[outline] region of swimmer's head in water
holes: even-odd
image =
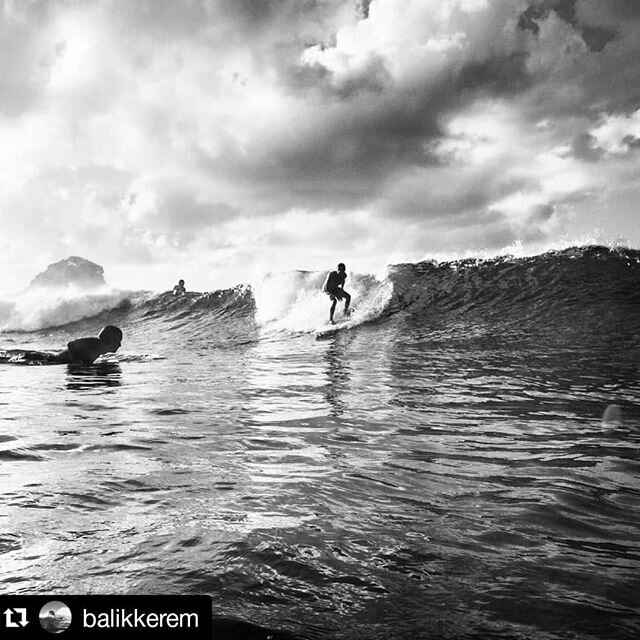
[[[121,330],[117,327],[110,325],[103,328],[98,335],[99,339],[113,349],[111,351],[116,351],[120,347],[123,335]]]

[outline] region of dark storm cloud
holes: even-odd
[[[497,97],[516,94],[524,91],[533,83],[526,69],[527,55],[526,51],[518,51],[478,61],[473,60],[465,64],[452,79],[452,96],[471,101],[479,96],[486,95],[492,97]]]
[[[456,225],[439,224],[433,226],[432,233],[445,248],[460,246],[469,233],[473,234],[475,247],[492,250],[509,246],[518,240],[520,234],[509,221],[508,217],[502,212],[490,209],[470,212],[457,221]]]
[[[521,95],[519,103],[523,113],[533,122],[545,120],[553,127],[571,137],[571,148],[576,159],[592,162],[603,158],[603,153],[594,140],[590,131],[611,116],[633,114],[640,105],[640,65],[636,64],[640,57],[640,3],[592,0],[543,0],[529,3],[529,7],[520,15],[519,28],[532,35],[527,64],[530,84]]]
[[[185,191],[178,191],[169,194],[159,207],[164,229],[171,232],[193,232],[217,225],[238,216],[240,212],[236,208],[224,203],[200,203],[194,197],[192,193]]]
[[[545,0],[531,5],[521,15],[519,23],[520,28],[529,29],[536,34],[540,31],[539,21],[546,19],[552,11],[579,31],[586,45],[593,51],[600,51],[612,40],[616,37],[617,32],[613,30],[599,27],[595,27],[580,23],[576,15],[576,5],[579,0]]]
[[[533,224],[547,221],[554,215],[555,211],[555,206],[548,204],[543,205],[538,205],[530,214],[527,219],[527,223],[533,223]]]
[[[389,180],[393,180],[402,171],[439,165],[442,160],[429,152],[429,144],[443,136],[442,117],[478,99],[510,96],[525,90],[530,83],[526,68],[526,54],[519,52],[493,53],[486,59],[465,61],[434,76],[425,76],[405,84],[394,81],[383,60],[375,57],[355,73],[337,82],[329,71],[318,65],[297,67],[300,75],[285,78],[296,85],[300,95],[306,95],[310,104],[316,103],[319,107],[309,109],[310,120],[298,126],[296,136],[275,136],[248,154],[229,151],[224,158],[201,158],[211,171],[240,176],[255,188],[273,191],[265,201],[278,208],[290,206],[325,207],[354,207],[376,199]]]
[[[571,146],[571,150],[574,157],[584,161],[593,162],[600,160],[603,157],[604,151],[599,147],[597,139],[591,133],[581,133],[575,137]]]
[[[223,202],[199,202],[197,193],[182,186],[164,185],[162,194],[156,196],[159,201],[145,206],[145,193],[140,196],[133,190],[126,198],[126,204],[133,225],[138,228],[153,228],[155,238],[163,236],[175,247],[185,247],[194,241],[198,236],[220,227],[225,223],[240,216],[242,212],[230,205]]]
[[[400,5],[392,0],[63,0],[0,4],[0,171],[0,214],[19,255],[37,241],[44,248],[77,239],[88,247],[101,228],[123,256],[166,262],[196,247],[260,246],[265,264],[283,256],[287,243],[304,255],[347,228],[359,237],[354,246],[376,254],[385,252],[383,239],[392,236],[396,252],[449,248],[500,247],[516,241],[550,238],[600,189],[615,190],[633,180],[640,135],[640,2],[601,0],[409,0]],[[21,246],[25,221],[42,220],[41,240],[30,230]]]
[[[437,115],[442,107],[438,103],[449,98],[434,90],[430,95],[405,99],[399,95],[380,96],[372,102],[367,95],[354,96],[349,99],[339,99],[332,96],[324,102],[326,109],[311,107],[309,121],[297,124],[295,137],[280,134],[266,139],[248,155],[229,148],[223,158],[201,156],[201,162],[210,172],[237,177],[259,191],[265,189],[270,192],[267,202],[280,209],[290,206],[351,207],[374,196],[386,178],[392,176],[395,168],[405,166],[426,166],[433,163],[424,149],[424,142],[440,134]]]
[[[338,47],[337,41],[317,45],[318,60],[311,62],[300,57],[309,44],[293,37],[272,44],[262,64],[270,64],[283,89],[305,102],[306,119],[292,118],[290,132],[275,131],[247,151],[230,146],[223,157],[200,150],[201,166],[213,174],[246,183],[256,196],[252,212],[267,214],[290,207],[325,208],[357,208],[379,200],[390,184],[406,171],[437,166],[443,161],[428,151],[433,142],[447,136],[443,124],[453,114],[479,100],[514,99],[532,118],[569,118],[579,114],[595,125],[603,112],[595,102],[610,99],[606,112],[614,112],[626,93],[629,105],[636,103],[632,88],[638,71],[629,64],[629,43],[625,39],[611,43],[613,30],[604,35],[608,48],[590,46],[584,29],[601,27],[579,21],[580,12],[575,2],[532,3],[520,13],[509,45],[497,42],[488,47],[482,39],[470,40],[462,50],[452,49],[440,66],[409,78],[399,78],[392,72],[392,62],[379,52],[370,52],[362,64],[340,74],[322,56]],[[388,211],[400,215],[428,215],[425,211],[455,212],[483,206],[499,189],[500,179],[487,178],[497,185],[487,193],[453,194],[427,209],[421,201],[423,193],[388,201]],[[294,13],[301,25],[305,11],[318,12],[320,3],[308,3],[297,13],[290,3],[255,5],[240,2],[234,11],[234,20],[240,20],[248,28],[268,31],[276,20]],[[575,64],[561,64],[561,59],[545,53],[550,37],[562,56],[564,43],[548,29],[555,17],[587,45]],[[573,156],[586,161],[596,161],[600,155],[584,124],[582,133],[573,133]],[[601,78],[601,67],[628,69],[630,83],[618,83],[610,73]],[[503,31],[508,23],[506,19],[486,31],[491,34]],[[564,85],[574,88],[571,93],[558,89]],[[605,85],[609,82],[616,85],[612,94]],[[361,15],[369,15],[369,4]]]
[[[410,185],[399,184],[399,191],[387,200],[376,205],[375,212],[380,217],[390,214],[410,220],[425,218],[435,222],[467,226],[476,215],[491,208],[491,203],[498,201],[512,193],[535,187],[534,181],[521,178],[517,179],[507,176],[495,179],[495,168],[488,167],[480,171],[460,171],[451,166],[445,174],[425,172],[423,176],[419,173]],[[496,221],[495,217],[484,218],[485,223]],[[502,214],[493,214],[502,218]]]
[[[202,37],[204,43],[211,47],[212,52],[228,44],[242,44],[248,53],[256,53],[267,56],[272,63],[276,59],[278,50],[285,53],[287,44],[322,41],[332,35],[339,24],[336,20],[336,9],[350,5],[342,0],[137,0],[133,3],[126,0],[104,0],[104,5],[122,29],[140,36],[162,37],[171,41],[178,39],[195,40]],[[356,6],[351,6],[351,12],[356,13]]]
[[[292,64],[287,67],[282,74],[283,82],[289,91],[296,94],[307,94],[309,98],[322,100],[331,97],[339,101],[347,101],[364,97],[368,99],[375,99],[385,93],[394,84],[382,58],[372,58],[368,63],[365,71],[343,79],[338,83],[334,85],[331,73],[324,67],[320,65],[309,65]]]
[[[628,83],[636,83],[640,78],[637,62],[640,51],[640,42],[638,37],[640,28],[640,3],[635,0],[546,0],[533,3],[523,16],[528,16],[526,27],[538,33],[540,24],[554,14],[558,16],[580,34],[592,55],[585,55],[574,65],[566,69],[568,79],[571,72],[575,84],[582,82],[587,101],[590,97],[606,99],[608,103],[607,108],[612,111],[629,108],[631,101],[636,105],[640,94]]]
[[[623,138],[623,142],[629,150],[640,148],[640,138],[632,135],[628,135]]]
[[[372,0],[357,0],[356,3],[358,10],[363,18],[365,19],[369,17],[369,10]]]
[[[575,13],[578,19],[584,23],[593,26],[598,26],[615,28],[619,30],[624,30],[624,23],[629,21],[640,22],[640,4],[635,0],[578,0],[575,4]]]

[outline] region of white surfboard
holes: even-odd
[[[354,325],[352,318],[354,311],[352,309],[351,312],[333,325],[328,324],[316,330],[315,334],[316,340],[327,338],[333,335],[337,332],[343,329],[349,328]]]
[[[316,330],[315,335],[316,340],[319,340],[330,337],[342,329],[346,328],[349,326],[347,322],[339,322],[334,325],[327,325],[326,327]]]

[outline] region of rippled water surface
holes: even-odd
[[[315,341],[312,335],[259,335],[230,349],[189,344],[174,333],[165,343],[138,330],[126,335],[119,361],[91,366],[0,366],[0,589],[10,593],[204,593],[212,595],[214,615],[257,625],[257,629],[303,638],[639,638],[640,632],[640,390],[637,342],[577,339],[548,332],[517,340],[480,323],[443,326],[396,319]],[[603,411],[613,402],[621,407],[622,420],[602,421]]]

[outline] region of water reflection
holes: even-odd
[[[251,420],[267,423],[274,423],[296,419],[307,420],[313,415],[325,412],[324,401],[320,395],[324,382],[323,370],[315,359],[309,357],[308,340],[307,336],[285,341],[275,341],[265,340],[253,346],[248,352],[245,360],[246,368],[243,377],[236,388],[246,400],[246,408]]]
[[[325,398],[329,406],[329,415],[335,418],[340,417],[345,412],[346,406],[343,397],[346,390],[349,386],[351,375],[347,357],[347,348],[352,339],[346,336],[340,338],[336,336],[329,344],[324,356],[324,360],[326,364],[326,371],[327,383],[324,387],[323,392]]]
[[[115,362],[105,362],[91,365],[69,364],[67,368],[66,385],[67,389],[74,390],[85,390],[106,387],[119,387],[122,383],[122,371],[119,363]]]

